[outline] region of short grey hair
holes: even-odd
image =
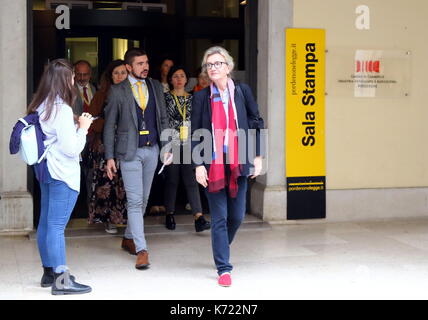
[[[225,59],[226,63],[227,63],[230,70],[229,77],[230,77],[232,72],[234,68],[234,60],[227,50],[224,48],[219,46],[215,46],[206,50],[203,57],[201,67],[202,65],[202,70],[206,75],[207,71],[205,65],[207,61],[208,57],[214,54],[218,54],[222,55]]]

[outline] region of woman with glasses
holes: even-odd
[[[210,86],[194,94],[192,113],[191,117],[192,129],[192,161],[195,168],[197,182],[204,187],[208,201],[211,217],[211,230],[213,254],[218,276],[218,284],[223,287],[232,285],[231,272],[233,267],[230,262],[230,246],[245,215],[246,203],[247,177],[255,178],[261,173],[262,165],[262,160],[260,156],[260,131],[264,126],[263,119],[259,116],[258,106],[248,85],[233,81],[231,75],[234,68],[234,62],[228,51],[221,47],[212,47],[205,52],[202,63],[203,70],[207,73],[211,82]],[[254,129],[256,133],[256,153],[254,157],[247,154],[239,154],[241,144],[248,146],[251,142],[249,129]],[[206,143],[207,133],[208,131],[213,143]],[[204,147],[200,157],[194,156],[200,154],[201,139]],[[247,133],[243,139],[241,133],[238,139],[238,130]]]
[[[165,223],[167,229],[174,230],[176,226],[174,215],[177,190],[179,185],[180,175],[184,184],[194,218],[195,231],[200,232],[210,229],[210,224],[203,216],[198,184],[195,179],[191,163],[184,163],[183,150],[183,146],[190,143],[189,129],[190,127],[190,118],[192,107],[192,96],[184,90],[188,80],[188,73],[183,67],[177,66],[173,66],[168,73],[167,79],[171,90],[165,94],[167,115],[169,123],[169,128],[174,129],[175,136],[173,138],[173,142],[178,148],[172,149],[181,151],[173,155],[175,159],[173,164],[169,165],[166,169],[166,181],[164,198],[167,212]]]

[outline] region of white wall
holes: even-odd
[[[403,49],[411,51],[411,77],[410,96],[406,98],[365,98],[326,96],[326,142],[327,218],[315,222],[334,221],[347,221],[428,216],[428,127],[426,123],[428,118],[426,74],[428,70],[428,42],[426,38],[428,27],[428,1],[416,0],[275,0],[259,0],[259,16],[258,101],[269,130],[269,172],[265,177],[259,178],[252,192],[252,212],[268,221],[294,223],[286,220],[287,194],[285,190],[284,136],[285,84],[284,72],[285,68],[285,28],[322,28],[326,30],[326,48],[335,48],[399,50]],[[359,31],[355,26],[357,5],[367,5],[370,10],[370,30]],[[329,83],[329,72],[340,65],[327,54],[326,75]],[[302,223],[313,221],[298,221]]]
[[[326,137],[327,189],[388,188],[419,187],[428,186],[428,128],[426,124],[428,118],[426,74],[428,70],[428,42],[426,38],[428,27],[428,1],[414,0],[357,0],[295,0],[294,5],[294,28],[326,28],[327,49],[332,48],[379,49],[383,50],[402,49],[411,51],[411,78],[410,96],[406,98],[351,98],[326,96]],[[370,8],[370,30],[357,30],[355,23],[357,16],[355,12],[356,7],[363,4]],[[330,59],[327,52],[327,72],[337,67],[337,61]]]

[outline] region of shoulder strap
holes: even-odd
[[[25,125],[25,127],[26,127],[30,126],[29,125],[27,121],[23,118],[21,118],[17,120]]]

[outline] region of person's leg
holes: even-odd
[[[148,210],[147,210],[150,214],[155,213],[165,212],[164,194],[165,186],[165,182],[164,175],[159,175],[155,173],[153,180],[151,189],[147,206]],[[155,172],[158,172],[161,168],[163,164],[158,159],[158,163]]]
[[[170,230],[175,230],[176,226],[175,218],[174,217],[176,201],[178,186],[179,186],[180,166],[179,164],[171,164],[166,167],[166,183],[164,191],[164,196],[166,212],[165,219],[165,227]]]
[[[246,207],[246,195],[248,182],[247,181],[247,177],[238,177],[238,193],[236,198],[232,198],[228,197],[228,219],[227,223],[228,229],[229,244],[231,244],[235,236],[238,229],[245,217]]]
[[[216,193],[209,193],[207,189],[205,189],[211,215],[211,233],[213,254],[218,274],[220,275],[226,272],[230,272],[233,268],[229,261],[230,255],[229,240],[227,224],[227,217],[228,213],[227,200],[228,195],[224,189]]]
[[[166,175],[166,183],[164,191],[164,197],[166,209],[167,214],[174,213],[175,211],[175,205],[177,192],[179,181],[179,173],[180,171],[179,164],[172,164],[167,166],[165,171]]]
[[[120,166],[127,199],[127,205],[128,221],[125,236],[126,239],[133,239],[136,247],[136,252],[142,251],[147,249],[144,234],[144,228],[143,213],[142,209],[143,205],[143,174],[142,155],[143,153],[141,148],[139,148],[135,157],[132,161],[121,161]]]
[[[143,178],[143,201],[142,210],[144,216],[144,212],[145,213],[150,193],[154,175],[157,167],[159,155],[159,148],[156,144],[155,146],[143,148],[142,176]]]
[[[40,183],[41,199],[40,216],[39,223],[37,229],[37,241],[42,263],[44,268],[52,267],[52,263],[49,259],[48,250],[47,236],[48,224],[48,218],[49,196],[49,188],[47,183]]]
[[[202,209],[199,191],[199,189],[192,166],[193,165],[187,164],[181,164],[180,167],[181,175],[187,194],[188,199],[190,203],[193,215],[202,214]]]
[[[77,200],[78,192],[68,187],[66,183],[57,180],[53,180],[48,184],[49,190],[49,199],[47,223],[48,227],[47,232],[47,239],[49,259],[55,272],[59,273],[64,271],[66,267],[66,254],[64,232],[66,226],[69,220]]]

